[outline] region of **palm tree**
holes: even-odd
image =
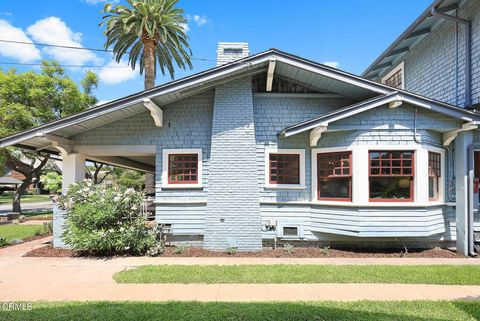
[[[126,0],[130,6],[106,4],[103,10],[105,15],[101,24],[106,26],[105,34],[107,38],[105,48],[112,46],[116,62],[120,62],[123,55],[128,54],[128,63],[134,69],[139,64],[141,74],[145,73],[145,91],[155,86],[156,67],[157,63],[163,76],[167,70],[172,80],[174,76],[174,70],[173,61],[180,69],[193,68],[190,59],[192,53],[188,43],[188,37],[185,30],[186,20],[182,15],[184,10],[174,7],[179,0]]]

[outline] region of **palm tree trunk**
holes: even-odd
[[[148,39],[143,41],[144,47],[144,52],[145,74],[145,78],[144,82],[145,90],[152,89],[155,85],[155,45],[154,41]]]

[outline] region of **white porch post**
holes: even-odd
[[[455,140],[455,159],[456,193],[456,242],[457,252],[468,256],[468,173],[468,155],[467,151],[468,147],[473,141],[473,135],[471,131],[465,131],[463,132],[459,132]]]
[[[62,194],[65,194],[69,185],[82,180],[85,178],[85,159],[86,161],[85,155],[81,154],[73,153],[68,155],[62,154]]]

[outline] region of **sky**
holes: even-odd
[[[176,70],[175,80],[215,66],[216,48],[219,41],[235,41],[248,42],[251,54],[274,48],[360,75],[425,9],[432,0],[266,0],[180,0],[177,6],[184,10],[184,15],[188,21],[187,32],[193,54],[193,70]],[[56,44],[89,48],[103,48],[105,40],[103,29],[99,25],[105,0],[0,0],[0,40],[10,40],[48,44]],[[100,83],[95,93],[100,102],[110,101],[143,90],[143,77],[127,65],[126,58],[119,65],[109,53],[15,44],[0,42],[0,69],[5,70],[14,67],[20,72],[30,70],[40,71],[38,66],[9,65],[5,63],[39,64],[42,59],[55,59],[63,65],[76,65],[84,67],[67,67],[66,71],[77,83],[84,75],[86,70],[91,70],[99,75]],[[157,74],[156,85],[170,81],[171,77]],[[116,4],[125,0],[109,0]]]

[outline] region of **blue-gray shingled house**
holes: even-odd
[[[156,178],[155,199],[156,221],[170,225],[174,239],[202,243],[205,248],[217,250],[233,247],[243,250],[257,250],[275,237],[289,242],[394,246],[400,244],[411,246],[455,245],[462,254],[473,253],[475,233],[480,231],[479,216],[476,211],[479,202],[476,148],[480,148],[480,137],[477,131],[480,115],[473,110],[480,97],[480,49],[480,5],[478,1],[437,0],[377,60],[361,77],[274,49],[251,55],[246,43],[218,43],[218,67],[113,101],[76,115],[23,132],[0,140],[0,146],[17,146],[60,154],[63,161],[63,188],[85,177],[85,160],[94,160],[154,173]],[[55,245],[61,247],[62,211],[55,210]],[[469,55],[465,50],[465,36],[471,37]]]

